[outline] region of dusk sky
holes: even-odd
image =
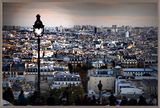
[[[91,2],[86,3],[82,2],[46,2],[40,3],[36,2],[38,3],[4,3],[3,6],[3,25],[15,25],[28,26],[32,26],[34,23],[36,19],[36,14],[40,14],[44,25],[47,26],[61,26],[70,27],[74,25],[87,25],[106,26],[110,26],[115,24],[119,26],[123,25],[140,26],[157,26],[158,22],[158,8],[156,3],[136,3],[116,4],[112,4],[101,2],[97,3]]]

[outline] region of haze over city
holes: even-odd
[[[58,26],[71,27],[74,25],[86,25],[107,26],[111,26],[115,24],[119,26],[125,25],[138,26],[157,26],[157,20],[158,22],[157,13],[157,5],[153,3],[145,3],[137,4],[139,3],[125,4],[116,4],[100,3],[102,2],[96,3],[87,3],[79,2],[81,3],[69,2],[45,2],[41,3],[4,3],[3,6],[3,24],[6,25],[13,25],[28,26],[32,26],[34,22],[36,19],[36,14],[40,14],[43,22],[45,26]]]
[[[2,88],[3,93],[2,97],[3,106],[59,106],[111,106],[158,106],[158,22],[158,15],[157,6],[158,0],[87,0],[83,0],[76,2],[65,2],[69,0],[60,0],[57,2],[36,2],[32,3],[3,3],[3,7],[2,58]],[[41,19],[37,14],[41,15]]]

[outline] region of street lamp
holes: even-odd
[[[37,62],[38,66],[38,74],[37,81],[38,79],[37,84],[37,90],[39,97],[40,95],[40,37],[42,37],[44,32],[44,26],[41,20],[40,21],[40,16],[38,13],[36,17],[37,18],[33,26],[33,31],[36,37],[38,37],[37,41],[38,45],[38,58]]]

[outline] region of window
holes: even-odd
[[[66,81],[70,81],[70,77],[69,79],[67,76]]]
[[[18,72],[18,75],[23,75],[23,72]]]

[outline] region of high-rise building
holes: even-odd
[[[128,38],[130,37],[130,35],[129,31],[126,31],[125,33],[125,37]]]
[[[97,32],[97,27],[94,27],[94,33],[96,36]]]

